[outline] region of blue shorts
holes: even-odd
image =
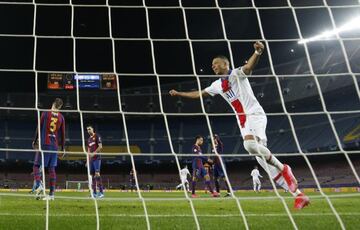
[[[47,145],[43,145],[42,148],[44,156],[44,168],[49,167],[56,167],[57,165],[57,152],[53,153],[54,152],[46,152],[46,150],[57,151],[58,151],[58,148],[54,146]],[[38,156],[38,162],[37,162],[40,167],[42,164],[42,160],[41,155],[40,153]]]
[[[216,166],[215,164],[213,171],[214,169],[213,174],[213,176],[216,178],[220,178],[225,177],[224,171],[223,170],[221,166]]]
[[[193,171],[193,177],[199,178],[203,178],[204,176],[208,174],[205,168],[203,167],[201,168],[194,168]]]
[[[95,160],[90,160],[90,173],[93,174],[96,172],[100,172],[101,164],[101,160],[99,159]]]

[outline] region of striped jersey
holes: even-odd
[[[192,153],[194,154],[198,154],[198,156],[194,156],[193,159],[193,167],[199,168],[203,168],[204,167],[203,163],[207,162],[207,157],[203,156],[202,155],[202,151],[200,147],[201,146],[195,145],[193,145],[192,149]]]
[[[89,137],[87,142],[88,152],[90,153],[94,153],[99,146],[102,142],[101,137],[99,134],[95,133],[93,135]],[[93,155],[92,160],[100,159],[100,155],[94,154],[94,157]]]
[[[65,143],[65,120],[63,116],[60,112],[47,111],[42,113],[40,122],[41,134],[41,145],[51,146],[57,149],[60,144],[64,149]],[[36,134],[35,141],[37,141],[38,135],[37,131]]]

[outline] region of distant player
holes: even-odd
[[[204,166],[205,161],[206,162],[210,162],[208,158],[204,156],[202,156],[202,152],[201,147],[204,141],[202,136],[199,135],[195,137],[195,143],[192,148],[192,153],[198,155],[193,158],[192,165],[193,174],[192,175],[192,197],[194,198],[198,197],[195,192],[196,190],[196,183],[199,178],[203,178],[205,179],[205,183],[207,187],[209,192],[211,193],[213,197],[218,197],[219,195],[217,192],[212,190],[211,185],[210,176],[206,170]]]
[[[219,193],[220,193],[220,182],[221,180],[225,182],[225,184],[227,192],[225,196],[226,197],[230,196],[231,195],[229,187],[229,184],[225,176],[224,171],[221,164],[220,160],[220,156],[216,156],[214,159],[213,170],[213,175],[215,184],[216,192]],[[218,154],[223,154],[224,145],[223,144],[220,138],[217,134],[214,134],[214,142],[216,150]]]
[[[256,192],[260,192],[261,186],[261,182],[259,178],[259,177],[262,178],[262,176],[260,174],[257,166],[254,166],[254,169],[252,170],[250,175],[252,176],[253,184],[253,190]]]
[[[205,162],[203,165],[205,169],[207,174],[209,174],[210,178],[211,181],[211,170],[212,164],[211,166],[210,162]],[[206,195],[208,193],[207,186],[205,183],[205,187],[204,191]]]
[[[255,42],[254,47],[255,51],[249,59],[246,64],[241,67],[231,70],[228,58],[224,56],[216,56],[212,61],[212,68],[215,74],[221,76],[208,87],[201,91],[183,92],[179,92],[175,90],[170,90],[170,95],[196,99],[200,97],[200,92],[202,97],[220,95],[226,100],[236,114],[237,121],[244,141],[244,148],[251,154],[257,154],[265,158],[267,164],[275,167],[284,179],[291,192],[296,193],[298,186],[297,181],[292,172],[291,168],[287,165],[280,162],[270,151],[266,146],[267,141],[266,132],[267,118],[263,109],[257,100],[253,92],[248,78],[257,64],[264,49],[264,45],[260,42]],[[298,194],[297,199],[303,200],[301,209],[309,203],[309,198],[303,194]]]
[[[44,200],[54,200],[54,196],[56,181],[56,173],[55,169],[57,165],[57,152],[59,149],[59,144],[64,152],[65,148],[65,120],[63,116],[59,111],[62,108],[63,102],[60,98],[56,98],[51,107],[51,111],[46,111],[41,114],[40,123],[41,147],[43,151],[44,158],[44,162],[43,169],[48,168],[50,182],[49,191],[50,189],[49,195],[44,198]],[[34,178],[36,182],[36,193],[38,197],[43,189],[41,185],[41,175],[40,168],[42,164],[41,155],[38,155],[37,161],[34,165],[33,170]],[[36,134],[33,143],[34,149],[38,144],[38,131],[36,128]],[[47,150],[54,151],[54,152],[47,152]]]
[[[87,125],[87,131],[89,135],[88,141],[87,142],[89,161],[90,168],[90,172],[92,176],[92,181],[93,197],[96,198],[96,197],[100,198],[104,197],[103,188],[102,182],[100,174],[101,166],[101,156],[97,153],[101,153],[100,152],[103,147],[101,137],[98,133],[96,133],[93,126],[91,125]],[[99,193],[97,193],[97,188],[99,189]]]
[[[180,170],[180,175],[181,183],[178,185],[176,187],[177,190],[183,187],[184,185],[186,189],[189,193],[190,192],[189,187],[189,181],[187,179],[188,175],[191,176],[191,175],[188,169],[187,165],[186,164],[184,168]]]
[[[131,192],[133,192],[134,189],[136,189],[136,183],[135,178],[134,171],[132,168],[129,175],[129,183]]]

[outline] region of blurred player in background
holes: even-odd
[[[220,180],[223,180],[225,183],[226,188],[227,192],[225,196],[226,197],[230,196],[231,195],[229,187],[229,184],[225,176],[224,171],[221,164],[220,159],[221,156],[215,156],[213,166],[213,175],[216,191],[218,193],[220,193]],[[215,146],[214,147],[213,152],[215,152],[214,149],[216,149],[216,152],[219,154],[223,154],[224,145],[223,144],[220,138],[217,134],[214,134],[214,142]]]
[[[101,156],[96,153],[100,153],[100,152],[103,147],[101,137],[98,133],[96,133],[93,126],[91,125],[87,125],[87,131],[89,135],[87,142],[89,161],[90,169],[90,173],[92,176],[92,181],[91,183],[93,191],[93,197],[96,198],[96,197],[100,198],[104,197],[103,191],[103,187],[101,178],[100,174],[101,164]],[[97,193],[97,188],[99,189],[99,193]]]
[[[129,179],[129,183],[131,192],[133,192],[134,189],[136,189],[136,184],[134,170],[132,169],[130,170]]]
[[[39,188],[38,191],[42,191],[43,187],[42,182],[42,169],[41,165],[40,167],[36,166],[42,164],[38,161],[41,160],[41,155],[39,151],[38,150],[38,144],[34,143],[33,145],[33,149],[37,150],[35,153],[34,161],[33,166],[33,170],[31,174],[34,179],[33,181],[33,185],[32,190],[28,193],[33,194],[34,194],[36,189]],[[38,187],[37,182],[39,180],[40,180],[40,184]],[[36,171],[36,176],[35,174]]]
[[[216,56],[212,61],[212,68],[215,74],[221,76],[208,87],[201,91],[181,92],[174,90],[170,90],[169,95],[195,99],[200,98],[200,92],[202,97],[220,95],[226,100],[236,114],[236,116],[244,142],[244,148],[251,154],[261,155],[266,160],[265,164],[275,167],[277,171],[284,179],[291,192],[296,194],[295,206],[299,203],[298,207],[301,208],[309,204],[309,198],[302,193],[298,193],[298,183],[292,172],[291,168],[287,165],[280,162],[270,151],[267,147],[266,127],[267,123],[266,114],[256,98],[253,92],[248,78],[257,64],[264,49],[264,45],[258,41],[254,44],[254,52],[245,65],[241,67],[231,70],[228,57],[222,56]]]
[[[203,165],[207,173],[208,175],[209,173],[210,179],[211,182],[211,174],[212,176],[211,172],[211,168],[212,166],[208,161],[203,164],[205,165]],[[208,192],[206,183],[204,189],[205,194],[209,193]]]
[[[198,155],[193,158],[192,165],[193,174],[192,175],[192,197],[194,198],[198,197],[195,192],[196,190],[196,183],[199,178],[203,178],[205,179],[205,183],[207,187],[209,192],[211,193],[213,197],[218,197],[219,195],[217,192],[212,190],[211,185],[210,177],[209,173],[205,170],[204,163],[207,162],[213,163],[207,157],[203,156],[202,157],[202,153],[201,146],[202,146],[204,141],[202,136],[199,135],[195,137],[195,143],[192,148],[192,153]]]
[[[41,147],[44,157],[44,162],[43,169],[48,168],[50,183],[49,190],[50,188],[49,196],[44,197],[44,200],[54,200],[54,196],[56,181],[56,173],[55,169],[57,165],[57,152],[59,149],[59,144],[64,152],[65,148],[65,120],[63,116],[59,111],[62,107],[63,103],[62,99],[56,98],[51,107],[51,111],[46,111],[41,114],[40,123]],[[34,179],[36,182],[36,194],[38,199],[44,187],[41,184],[41,176],[40,167],[42,167],[42,162],[41,155],[38,155],[37,161],[34,165],[33,169]],[[38,148],[38,128],[36,131],[35,138],[33,142],[33,148],[36,149]],[[55,152],[46,152],[47,150],[53,151]]]
[[[189,187],[189,183],[187,179],[188,174],[190,177],[191,175],[188,169],[187,165],[186,164],[184,168],[180,170],[180,175],[181,183],[178,185],[176,187],[177,190],[183,187],[184,185],[186,189],[189,193],[190,192]]]
[[[254,166],[254,169],[252,170],[250,175],[252,176],[253,184],[253,190],[256,192],[260,192],[261,186],[261,182],[259,178],[259,177],[262,178],[262,176],[260,174],[257,166]]]

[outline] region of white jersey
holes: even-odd
[[[251,175],[254,181],[255,180],[259,180],[259,177],[262,177],[259,172],[259,170],[255,169],[253,169],[251,173]]]
[[[239,67],[239,68],[229,71],[229,76],[220,78],[212,83],[209,87],[205,88],[205,90],[209,95],[214,96],[220,94],[228,103],[232,108],[236,116],[240,129],[242,136],[245,137],[247,135],[254,135],[260,138],[261,141],[265,146],[267,141],[266,132],[267,119],[264,111],[261,105],[260,105],[253,92],[249,81],[246,74],[243,71],[243,67]]]
[[[261,114],[266,115],[262,107],[259,103],[254,94],[249,81],[246,74],[242,70],[243,66],[235,69],[231,70],[229,76],[224,79],[220,78],[212,83],[209,87],[205,88],[205,90],[209,95],[214,96],[220,94],[231,106],[235,113],[256,114]],[[224,86],[223,81],[228,79],[230,89],[224,92]],[[243,115],[237,115],[238,119],[240,119],[240,123],[246,122],[246,117]]]
[[[189,176],[190,174],[190,173],[188,169],[186,168],[184,168],[180,170],[180,175],[181,179],[186,179],[188,174]]]

